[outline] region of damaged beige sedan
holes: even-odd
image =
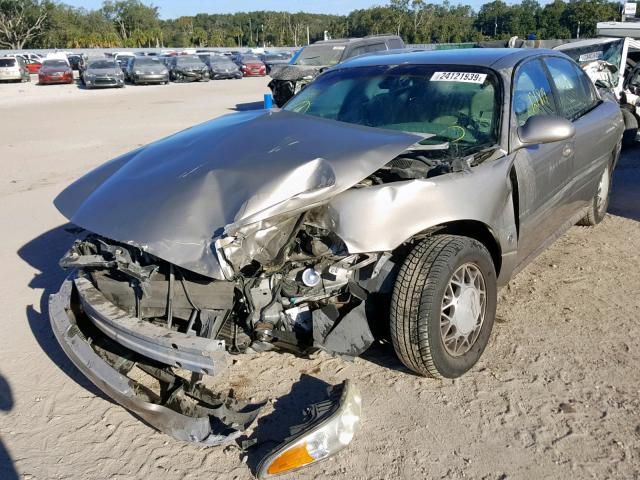
[[[623,124],[618,104],[600,98],[585,73],[564,54],[545,50],[475,49],[454,51],[398,53],[359,57],[327,71],[280,110],[240,112],[204,123],[110,161],[72,184],[55,201],[60,211],[85,232],[60,262],[70,273],[59,294],[50,297],[50,315],[54,333],[68,356],[99,388],[153,426],[181,440],[216,445],[234,441],[260,412],[260,405],[249,405],[207,389],[201,379],[224,370],[231,356],[282,349],[302,356],[319,349],[350,359],[363,353],[376,339],[390,341],[402,362],[417,374],[453,379],[470,370],[483,353],[493,327],[498,289],[573,223],[597,225],[606,213],[611,175],[619,155]],[[360,416],[360,397],[352,381],[335,387],[313,418],[266,458],[257,474],[268,477],[326,458],[349,444]],[[156,391],[135,381],[134,368],[153,378],[160,385]]]

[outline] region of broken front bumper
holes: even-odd
[[[153,427],[182,441],[199,443],[207,445],[221,445],[235,440],[256,418],[260,410],[259,406],[247,409],[245,405],[237,409],[229,403],[211,403],[187,408],[184,400],[188,394],[180,384],[173,385],[174,390],[169,401],[162,404],[154,401],[145,391],[144,387],[121,373],[97,353],[78,326],[76,316],[72,308],[72,296],[81,294],[73,276],[66,279],[58,293],[49,297],[49,316],[54,335],[69,358],[82,373],[107,395],[127,409],[133,412]]]
[[[203,363],[213,359],[220,360],[225,352],[209,349],[198,342],[219,342],[163,329],[147,322],[131,318],[107,300],[80,271],[73,274],[64,281],[59,292],[49,297],[49,317],[54,335],[68,357],[85,376],[107,395],[153,427],[182,441],[211,446],[228,444],[238,439],[249,426],[254,423],[264,404],[251,405],[211,393],[200,382],[195,384],[173,374],[171,367],[179,363],[178,358],[198,376],[207,368],[209,373],[217,372],[220,365],[202,367]],[[261,479],[297,469],[337,453],[350,442],[360,417],[360,396],[355,386],[346,381],[340,385],[328,387],[328,398],[305,409],[305,418],[301,423],[291,426],[289,436],[263,459],[257,476]],[[146,386],[127,376],[136,367],[156,378],[162,385],[158,396]],[[292,463],[291,458],[303,445],[307,456]]]

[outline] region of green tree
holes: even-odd
[[[479,10],[475,24],[476,28],[480,30],[481,34],[494,38],[501,38],[510,36],[511,32],[508,30],[509,26],[509,18],[510,8],[503,0],[496,0],[484,4]]]
[[[199,47],[203,47],[207,46],[209,37],[206,30],[200,27],[195,27],[192,33],[191,42],[195,45]]]
[[[566,3],[561,0],[555,0],[551,3],[545,5],[540,14],[540,30],[543,38],[548,39],[558,38],[563,39],[571,37],[570,31],[564,27],[561,21],[562,18],[566,9]]]
[[[102,11],[105,17],[111,21],[116,27],[118,32],[123,40],[128,39],[135,30],[141,31],[156,28],[159,24],[159,20],[158,7],[146,5],[139,0],[122,0],[116,1],[108,0],[103,3]]]
[[[29,42],[34,40],[43,33],[43,28],[49,13],[50,5],[46,0],[42,1],[38,0],[0,0],[0,46],[12,49],[22,49]]]
[[[577,36],[579,26],[580,30],[580,37],[587,38],[596,36],[596,22],[601,21],[615,20],[618,15],[618,4],[604,0],[571,0],[561,16],[561,23],[572,36]]]

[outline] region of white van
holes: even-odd
[[[54,53],[47,53],[45,59],[46,60],[51,60],[55,59],[58,60],[62,60],[67,63],[70,67],[70,64],[66,53],[60,52],[56,52]]]

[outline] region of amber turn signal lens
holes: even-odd
[[[284,452],[269,465],[268,474],[272,475],[298,468],[313,462],[315,459],[309,455],[305,442],[299,445],[295,446]]]

